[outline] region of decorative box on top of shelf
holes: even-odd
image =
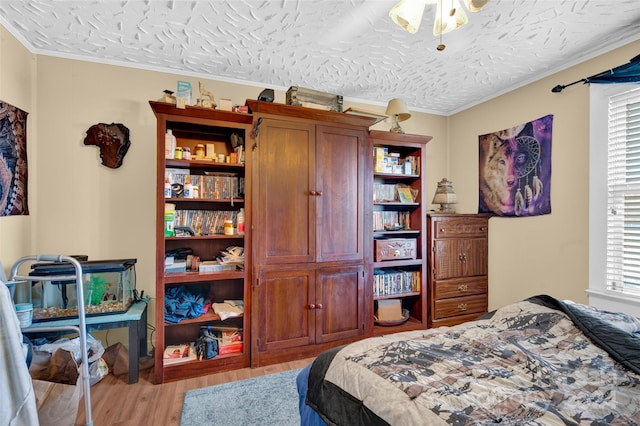
[[[380,300],[397,299],[401,302],[398,315],[404,315],[399,321],[384,322],[374,321],[373,334],[381,334],[399,331],[427,328],[426,251],[426,209],[423,195],[425,190],[424,173],[426,163],[425,148],[431,137],[426,136],[377,131],[371,131],[369,136],[372,152],[372,217],[373,259],[371,271],[372,279],[372,309],[375,316]]]
[[[157,119],[156,286],[156,298],[161,303],[178,290],[202,297],[205,302],[243,301],[246,307],[244,314],[224,320],[210,307],[203,315],[166,320],[164,309],[156,309],[156,330],[155,383],[203,375],[231,369],[247,367],[249,363],[249,345],[245,345],[243,350],[207,359],[163,363],[163,348],[192,343],[199,337],[202,326],[230,327],[242,330],[245,339],[250,339],[249,314],[249,283],[247,272],[250,268],[250,201],[246,196],[249,192],[250,161],[233,162],[231,154],[235,152],[239,141],[245,141],[250,133],[253,116],[246,114],[195,107],[177,108],[171,104],[149,101]],[[233,245],[244,248],[244,269],[198,272],[198,260],[207,261],[215,259]],[[189,149],[192,159],[165,158],[165,133],[170,129],[176,138],[176,146]],[[232,219],[235,227],[238,210],[244,209],[245,235],[224,233],[223,219]],[[178,226],[183,226],[182,236],[166,235],[165,212],[168,203],[173,209]],[[181,258],[187,256],[183,272],[165,272],[165,258],[169,253]],[[184,194],[185,185],[193,190],[194,183],[198,190],[190,194]],[[167,177],[171,188],[171,196],[165,197]],[[202,156],[202,147],[210,150],[210,155]]]

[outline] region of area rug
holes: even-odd
[[[279,426],[300,425],[300,418],[298,410],[298,397],[295,379],[300,370],[297,369],[224,384],[189,391],[185,393],[179,426],[198,426],[216,424],[228,426],[267,425]]]

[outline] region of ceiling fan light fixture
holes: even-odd
[[[488,0],[464,0],[465,5],[469,11],[473,13],[478,12],[490,1]]]
[[[389,15],[392,21],[410,33],[415,34],[418,30],[422,20],[426,2],[425,0],[402,0],[390,10]]]
[[[459,0],[438,0],[433,29],[433,34],[437,36],[438,35],[444,34],[459,28],[468,23],[468,18],[461,6]]]

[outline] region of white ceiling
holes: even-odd
[[[171,0],[82,0],[0,0],[0,23],[34,53],[107,63],[257,86],[256,95],[265,87],[286,90],[293,85],[341,95],[348,100],[384,106],[390,98],[400,97],[412,110],[449,115],[636,40],[640,39],[640,2],[636,0],[491,0],[480,13],[469,13],[469,24],[444,36],[445,51],[436,51],[439,39],[431,33],[436,5],[427,5],[421,27],[416,34],[410,34],[394,24],[388,16],[388,10],[399,0]]]

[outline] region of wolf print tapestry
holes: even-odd
[[[479,136],[479,212],[508,217],[538,216],[551,213],[550,193],[551,173],[551,150],[553,115],[547,115],[536,120],[507,129]]]
[[[0,100],[0,216],[19,215],[28,215],[27,192],[27,149],[26,145],[27,117],[28,113]]]

